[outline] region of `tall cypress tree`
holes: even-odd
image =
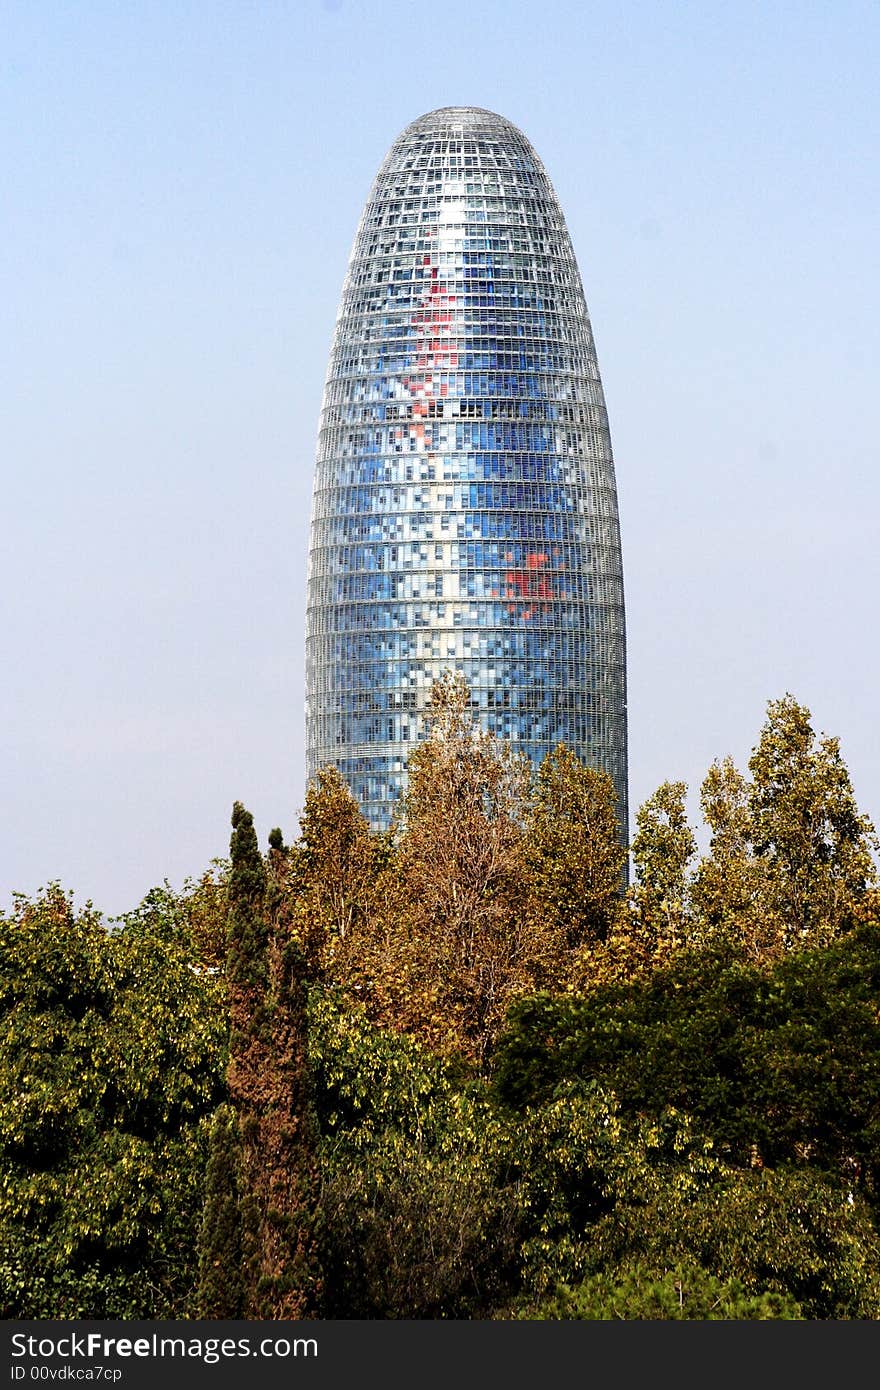
[[[269,874],[260,852],[251,814],[236,801],[232,821],[227,968],[231,1020],[228,1084],[240,1136],[238,1179],[239,1266],[242,1290],[242,1317],[299,1319],[316,1313],[320,1290],[312,1226],[315,1133],[308,1062],[305,1007],[309,965],[287,922],[279,879],[286,856],[273,844]]]
[[[252,988],[264,989],[266,981],[266,952],[268,933],[264,912],[267,878],[265,864],[260,853],[252,815],[237,800],[233,806],[230,848],[231,867],[229,886],[229,924],[227,942],[227,976],[233,997]]]
[[[245,1293],[242,1272],[241,1247],[241,1218],[239,1185],[240,1149],[235,1112],[231,1106],[223,1105],[216,1111],[212,1124],[202,1223],[198,1241],[199,1273],[197,1312],[200,1318],[238,1319],[242,1317]]]

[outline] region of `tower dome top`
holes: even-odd
[[[526,140],[521,131],[508,119],[492,111],[474,106],[449,106],[436,109],[420,116],[406,127],[399,138],[424,137],[435,138],[439,135],[462,135],[492,137],[511,134],[521,140]]]

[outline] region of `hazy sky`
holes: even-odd
[[[363,202],[385,150],[408,121],[440,105],[474,104],[504,113],[530,137],[555,184],[581,266],[609,408],[619,487],[628,619],[631,806],[671,776],[697,789],[711,759],[729,752],[744,765],[772,698],[790,691],[811,708],[817,728],[840,736],[861,807],[880,821],[880,740],[877,733],[880,305],[878,301],[880,7],[875,0],[705,0],[404,3],[400,0],[0,3],[0,459],[3,513],[0,601],[0,904],[54,878],[111,914],[129,908],[166,875],[176,886],[227,851],[232,800],[253,810],[262,841],[275,823],[293,837],[304,793],[303,634],[310,489],[321,389],[346,262]]]

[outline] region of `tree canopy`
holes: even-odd
[[[251,812],[235,802],[229,855],[177,893],[167,883],[114,923],[53,885],[0,919],[0,1305],[6,1317],[659,1318],[880,1318],[880,909],[873,826],[858,809],[837,740],[814,734],[810,713],[790,695],[769,704],[746,774],[725,757],[710,766],[701,790],[705,851],[688,815],[685,783],[665,781],[637,812],[631,888],[612,781],[560,744],[534,771],[511,747],[478,727],[466,683],[451,674],[434,688],[424,736],[411,755],[409,784],[390,832],[373,833],[337,769],[323,768],[308,789],[297,837],[273,827],[262,851]]]

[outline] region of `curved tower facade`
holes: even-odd
[[[423,733],[422,716],[433,680],[450,668],[466,675],[479,722],[539,762],[559,741],[615,778],[624,833],[627,825],[627,755],[624,598],[616,490],[607,416],[583,289],[565,221],[547,174],[528,140],[507,119],[477,108],[444,108],[420,117],[401,133],[382,164],[364,208],[345,279],[324,393],[313,498],[307,604],[307,754],[309,779],[325,762],[337,765],[373,826],[386,826],[404,782],[409,751]]]

